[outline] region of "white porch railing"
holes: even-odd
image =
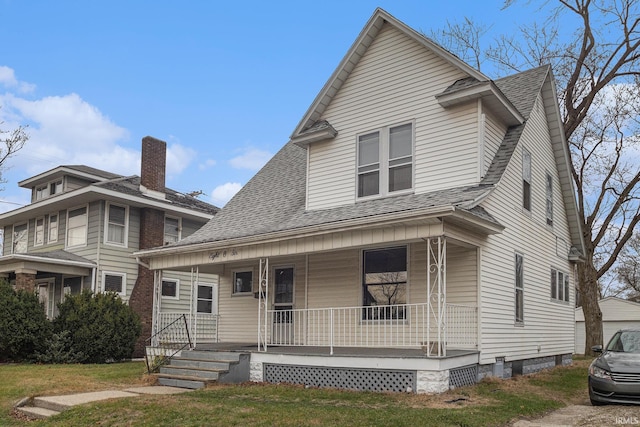
[[[218,341],[218,315],[211,314],[197,313],[197,315],[185,314],[189,328],[189,333],[194,346],[198,343],[209,343]],[[162,330],[166,326],[170,324],[185,313],[173,312],[160,312],[158,320],[158,330]],[[187,341],[186,331],[182,331],[182,336],[176,337],[180,340]]]
[[[267,345],[302,346],[329,346],[333,354],[333,347],[406,347],[423,348],[429,355],[442,353],[437,351],[438,347],[437,323],[429,313],[428,304],[408,304],[400,305],[311,309],[267,310],[267,320],[268,324]],[[440,349],[477,349],[477,307],[446,304],[446,315],[445,336],[441,338]]]

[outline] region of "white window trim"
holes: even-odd
[[[86,205],[82,205],[67,209],[66,214],[66,219],[65,242],[65,248],[72,248],[83,247],[87,246],[88,242],[88,234],[89,212],[89,206],[87,203]],[[85,233],[85,237],[84,242],[85,243],[71,246],[69,244],[69,215],[70,211],[71,211],[83,208],[84,206],[86,214]]]
[[[232,296],[242,296],[253,295],[253,283],[255,279],[255,274],[252,268],[248,268],[244,269],[237,269],[232,271]],[[251,273],[252,277],[252,288],[250,291],[246,292],[236,292],[235,287],[235,278],[237,273]]]
[[[413,193],[415,188],[415,125],[415,120],[410,120],[389,125],[356,134],[356,143],[355,192],[356,200],[360,201]],[[405,125],[411,124],[411,147],[412,151],[411,156],[412,173],[411,182],[411,187],[407,189],[389,192],[388,188],[389,184],[389,139],[390,129]],[[358,196],[359,180],[359,167],[360,137],[366,135],[378,132],[379,138],[379,194],[360,197]]]
[[[26,222],[18,223],[13,225],[12,230],[11,251],[12,254],[21,253],[27,253],[28,251],[29,228],[29,224],[28,221]],[[15,228],[21,226],[26,224],[26,250],[23,252],[16,252],[15,249],[16,245],[15,232]]]
[[[555,274],[556,286],[556,290],[555,295],[550,295],[551,301],[555,303],[569,304],[571,299],[571,286],[570,277],[568,273],[562,269],[551,266],[550,270],[552,274]],[[559,290],[562,285],[563,298],[561,300],[559,297]],[[562,284],[559,280],[561,274],[563,277]],[[568,281],[569,286],[565,287],[565,281]],[[551,291],[551,282],[549,285]]]
[[[129,220],[129,206],[123,205],[107,202],[106,205],[104,223],[104,231],[103,236],[104,244],[112,246],[124,247],[128,247]],[[110,223],[109,218],[109,208],[112,206],[120,207],[125,209],[124,234],[124,243],[109,241],[108,238],[108,232]]]
[[[163,277],[161,280],[161,297],[162,299],[175,300],[179,300],[180,298],[180,281],[179,279],[169,278]],[[162,292],[162,282],[166,282],[173,282],[175,283],[176,295],[174,296],[163,295]]]
[[[34,247],[41,246],[43,246],[46,242],[47,241],[46,236],[47,227],[46,226],[47,223],[44,216],[40,216],[35,219],[34,226]],[[39,244],[37,240],[38,228],[38,220],[42,220],[42,240]]]
[[[515,251],[514,256],[514,324],[517,326],[524,326],[525,320],[525,308],[524,293],[525,285],[524,287],[525,277],[525,259],[524,254]],[[518,255],[522,260],[522,279],[521,288],[518,288],[517,283],[518,279],[517,260]],[[521,319],[518,319],[518,308],[517,299],[518,289],[521,289],[522,295],[522,312]]]
[[[50,243],[57,242],[60,228],[59,229],[60,223],[60,217],[59,213],[55,213],[49,214],[47,218],[47,223],[46,232],[47,242]],[[52,216],[56,216],[56,230],[55,237],[53,240],[51,237],[51,218]]]
[[[195,284],[196,288],[196,292],[195,297],[196,301],[195,310],[196,314],[209,314],[218,315],[218,299],[219,295],[217,294],[218,290],[218,286],[216,284],[207,282],[198,282]],[[206,286],[212,288],[212,313],[206,312],[202,312],[198,311],[197,302],[201,300],[198,297],[198,286]]]
[[[122,292],[115,293],[121,296],[126,296],[126,290],[127,286],[126,273],[107,271],[103,271],[102,273],[102,277],[101,288],[102,292],[107,292],[105,289],[105,280],[107,275],[112,276],[118,276],[122,278]]]
[[[554,181],[553,177],[551,173],[547,171],[545,175],[545,222],[547,226],[552,228],[554,224]],[[548,185],[550,179],[551,183],[551,189]],[[550,216],[549,213],[549,203],[551,209]]]
[[[168,244],[165,239],[166,233],[165,234],[166,219],[168,218],[177,220],[178,224],[178,232],[177,241],[183,240],[182,239],[182,218],[173,216],[165,215],[165,219],[163,223],[163,243],[164,245]],[[172,243],[174,242],[169,242]]]

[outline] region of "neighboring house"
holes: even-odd
[[[218,209],[193,197],[165,188],[166,143],[147,136],[142,142],[141,176],[123,176],[81,165],[60,166],[22,181],[18,185],[31,190],[31,204],[0,215],[0,225],[4,231],[4,256],[0,257],[0,274],[18,288],[37,291],[49,318],[57,316],[57,305],[69,294],[75,294],[86,288],[96,292],[115,291],[140,314],[144,326],[138,353],[144,348],[144,340],[150,336],[153,301],[153,274],[131,254],[142,249],[176,242],[190,235],[211,219]],[[164,306],[164,312],[172,309],[182,300],[182,306],[190,307],[190,287],[180,285],[181,280],[190,283],[190,274],[166,272],[163,276],[162,298],[158,299],[156,307]],[[206,278],[212,287],[217,286],[217,277],[211,276]]]
[[[251,378],[256,381],[307,383],[322,386],[426,392],[474,382],[488,374],[503,377],[570,362],[574,344],[574,263],[579,261],[583,246],[568,158],[551,69],[545,66],[494,81],[378,8],[293,132],[291,139],[210,222],[192,235],[170,246],[137,252],[154,271],[180,269],[219,274],[219,343],[254,343],[251,354]]]
[[[640,328],[640,303],[630,301],[614,297],[608,297],[598,301],[602,314],[603,336],[603,345],[606,345],[615,332],[624,328]],[[575,325],[576,329],[575,338],[575,354],[585,354],[585,344],[586,340],[585,331],[585,319],[582,307],[575,308]]]

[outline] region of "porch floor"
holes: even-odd
[[[427,357],[425,353],[422,349],[412,348],[379,348],[357,347],[333,347],[333,356],[362,357],[403,358],[428,359],[442,359],[474,354],[478,354],[478,350],[447,349],[447,356],[440,357],[436,356]],[[272,345],[267,347],[267,353],[310,356],[330,356],[330,347],[298,346],[280,346]],[[201,343],[196,346],[195,350],[216,351],[226,351],[252,353],[256,353],[260,352],[256,343]]]

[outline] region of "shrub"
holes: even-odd
[[[35,293],[21,290],[15,291],[11,285],[4,280],[0,280],[0,361],[19,361],[33,359],[36,353],[44,350],[45,342],[51,335],[51,324],[46,317],[44,308]]]
[[[84,354],[80,352],[76,352],[73,347],[73,343],[70,331],[66,330],[57,333],[53,333],[50,338],[45,341],[44,350],[43,352],[37,352],[35,358],[38,363],[51,364],[63,364],[78,363],[82,362],[85,358]]]
[[[100,293],[94,294],[89,291],[85,291],[79,294],[67,296],[64,302],[58,305],[59,315],[54,321],[54,330],[58,333],[69,331],[72,344],[69,350],[80,357],[80,363],[103,363],[130,359],[134,350],[135,343],[141,331],[141,325],[137,314],[114,293]]]

